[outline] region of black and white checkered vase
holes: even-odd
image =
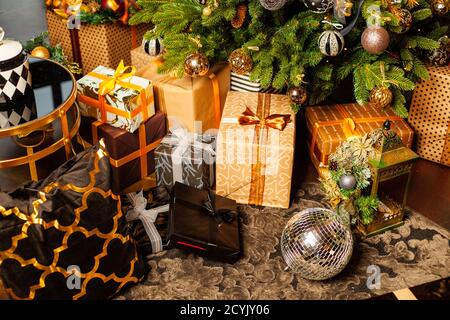
[[[36,119],[37,115],[35,101],[31,83],[31,76],[28,59],[26,59],[21,63],[8,70],[0,71],[0,128],[6,128],[14,126]]]

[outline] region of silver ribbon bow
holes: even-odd
[[[142,190],[138,193],[131,193],[126,195],[130,201],[132,205],[132,209],[127,212],[126,217],[127,221],[141,220],[142,223],[151,243],[153,253],[161,252],[163,248],[162,239],[155,226],[154,223],[159,213],[169,211],[169,204],[162,206],[150,209],[146,209],[147,201],[144,197]]]
[[[195,149],[193,162],[200,165],[203,161],[203,155],[208,155],[209,159],[205,159],[208,164],[212,164],[212,160],[216,153],[212,145],[204,142],[205,135],[198,134],[189,132],[186,128],[180,127],[179,128],[173,129],[171,133],[164,137],[161,143],[171,145],[177,147],[172,151],[173,175],[173,184],[177,181],[183,183],[183,176],[182,172],[183,168],[182,164],[183,162],[183,155],[192,147]],[[184,162],[192,160],[192,159],[188,157]]]

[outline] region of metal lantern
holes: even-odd
[[[365,225],[358,221],[357,227],[363,236],[371,236],[399,226],[403,224],[405,208],[411,176],[411,171],[413,164],[419,157],[416,153],[404,145],[400,137],[392,130],[390,121],[386,120],[382,128],[373,133],[377,137],[373,146],[375,150],[375,157],[369,162],[372,178],[372,182],[370,191],[372,197],[377,197],[379,200],[378,208],[372,223]]]

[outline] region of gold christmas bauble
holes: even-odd
[[[397,32],[401,34],[406,32],[412,27],[413,23],[413,17],[410,11],[406,9],[401,9],[394,13],[394,15],[398,18],[399,22],[399,27],[401,27],[401,29]]]
[[[308,96],[308,94],[305,88],[301,86],[293,86],[288,90],[287,94],[291,101],[291,102],[299,105],[303,105],[307,100]]]
[[[50,57],[50,53],[48,49],[46,47],[42,46],[37,46],[31,51],[30,55],[34,57],[49,59]]]
[[[389,45],[390,39],[389,33],[383,27],[377,26],[370,26],[364,30],[361,36],[361,43],[364,49],[371,54],[379,54],[383,52]]]
[[[448,0],[433,0],[431,3],[432,12],[440,16],[444,16],[445,15],[449,12],[450,8],[450,4]]]
[[[230,55],[228,60],[232,71],[238,74],[245,74],[251,71],[253,67],[253,62],[251,57],[245,49],[240,48],[235,50],[230,54]]]
[[[195,53],[190,55],[185,59],[184,68],[185,72],[189,75],[194,77],[197,76],[203,76],[207,74],[209,70],[209,62],[206,56],[205,56],[201,53]]]
[[[204,16],[210,16],[212,12],[211,8],[207,6],[208,7],[203,8],[202,13]]]
[[[383,87],[376,87],[371,90],[369,100],[370,102],[380,108],[384,108],[388,106],[389,106],[392,101],[393,96],[391,91],[389,88]]]

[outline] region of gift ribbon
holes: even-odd
[[[271,94],[258,93],[257,108],[255,113],[247,107],[237,121],[242,125],[255,125],[255,131],[253,144],[257,146],[256,151],[253,155],[254,158],[251,167],[251,179],[249,197],[249,204],[262,205],[264,192],[265,180],[265,176],[263,172],[263,167],[265,167],[266,151],[266,145],[261,146],[261,138],[264,134],[267,142],[268,135],[268,128],[270,128],[283,131],[290,120],[291,115],[285,114],[270,114],[271,98]],[[265,159],[263,164],[260,159]],[[262,128],[265,131],[261,132]]]
[[[122,60],[112,76],[110,76],[94,72],[88,73],[88,76],[94,77],[103,81],[99,84],[98,99],[96,99],[80,94],[78,96],[79,101],[100,110],[102,122],[107,122],[107,112],[109,112],[128,119],[131,119],[142,112],[143,116],[143,123],[149,118],[148,107],[153,101],[153,96],[150,96],[150,100],[148,101],[144,87],[131,83],[131,80],[136,71],[135,67],[125,67]],[[106,103],[106,96],[115,90],[116,85],[129,89],[138,91],[140,96],[141,102],[139,106],[132,111],[121,110]],[[132,69],[129,73],[125,71],[130,68]],[[124,80],[128,78],[128,82]]]
[[[109,157],[110,163],[113,167],[117,168],[131,161],[135,160],[139,158],[140,160],[141,179],[145,179],[148,175],[147,158],[147,154],[155,149],[162,142],[163,138],[156,140],[146,146],[146,129],[144,124],[139,127],[139,149],[131,153],[126,156],[119,159],[114,159],[111,157]],[[92,123],[92,138],[94,145],[99,141],[98,136],[98,127],[104,124],[100,121],[96,121]],[[83,146],[83,147],[90,146],[90,144],[84,140],[78,134],[78,139]]]
[[[402,120],[402,118],[398,116],[389,115],[376,117],[365,117],[354,119],[342,105],[336,105],[335,107],[338,111],[342,118],[342,119],[333,120],[325,121],[315,121],[312,131],[312,136],[310,146],[310,153],[311,157],[314,157],[318,131],[319,127],[329,126],[340,125],[346,138],[349,139],[356,136],[360,136],[361,134],[358,130],[356,124],[359,123],[378,122],[382,122],[386,120],[395,121]],[[319,158],[320,166],[325,166],[328,161],[328,155],[321,152]]]
[[[183,155],[192,147],[195,149],[202,151],[202,158],[204,153],[208,154],[210,156],[214,157],[216,153],[215,154],[214,148],[209,144],[202,141],[203,137],[200,135],[188,132],[188,130],[180,127],[172,131],[172,132],[162,139],[161,143],[177,147],[172,152],[172,162],[173,184],[178,181],[184,184],[182,171],[183,169],[182,163]],[[213,181],[214,170],[210,170],[210,181]]]
[[[140,220],[142,223],[151,243],[153,253],[159,252],[163,250],[162,239],[155,226],[154,223],[159,213],[165,212],[169,212],[169,204],[162,206],[150,209],[146,209],[147,201],[144,197],[142,190],[138,193],[133,193],[127,194],[127,198],[131,201],[132,209],[127,212],[126,217],[127,221],[132,222],[130,221]]]
[[[246,109],[239,118],[238,121],[240,125],[256,125],[265,126],[282,131],[284,130],[286,126],[290,121],[291,115],[287,114],[273,114],[266,117],[262,118],[256,114],[247,106]],[[270,103],[269,106],[270,108]]]

